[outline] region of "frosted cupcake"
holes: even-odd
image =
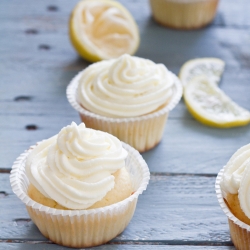
[[[219,173],[216,180],[216,191],[219,202],[223,210],[228,218],[231,236],[233,242],[237,249],[249,249],[250,235],[250,201],[249,197],[250,179],[250,144],[249,144],[239,149],[230,159],[226,165]]]
[[[129,144],[141,152],[151,149],[159,143],[162,137],[166,121],[170,110],[172,110],[180,100],[182,93],[182,85],[176,76],[172,73],[162,64],[156,64],[149,60],[125,54],[119,58],[100,62],[91,65],[81,72],[72,80],[67,89],[67,96],[70,103],[79,113],[82,120],[88,127],[104,131],[113,134],[121,140]]]
[[[214,19],[216,12],[217,7],[219,0],[150,0],[151,7],[154,19],[159,23],[165,26],[178,29],[195,29],[200,28],[210,23]]]
[[[146,189],[149,178],[149,172],[145,162],[136,150],[127,145],[121,143],[116,137],[104,132],[86,128],[83,123],[78,126],[74,123],[62,129],[59,134],[39,143],[20,156],[14,164],[11,173],[10,180],[13,191],[26,205],[28,213],[43,235],[58,244],[73,247],[88,247],[102,244],[110,240],[123,231],[133,216],[139,194]]]

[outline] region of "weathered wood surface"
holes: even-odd
[[[96,247],[93,249],[100,250],[138,250],[143,248],[145,250],[153,250],[151,249],[160,250],[166,250],[164,249],[171,250],[198,250],[202,249],[207,250],[232,250],[235,248],[231,246],[201,246],[203,247],[197,246],[183,246],[161,245],[155,245],[153,246],[149,244],[147,245],[120,245],[114,244],[116,245],[107,245]],[[4,250],[8,249],[12,250],[61,250],[62,248],[63,247],[53,244],[44,244],[42,243],[34,245],[35,244],[19,243],[2,243],[0,246],[0,250]],[[69,248],[65,247],[63,249],[71,249],[73,248]]]
[[[80,122],[79,116],[68,103],[65,94],[66,86],[75,74],[90,64],[79,58],[68,40],[68,16],[78,0],[45,0],[41,1],[25,0],[1,0],[0,5],[0,166],[0,249],[61,249],[61,247],[51,243],[41,235],[29,218],[24,206],[12,192],[8,181],[9,171],[15,158],[32,144],[56,134],[63,127],[74,121]],[[250,142],[250,126],[223,130],[206,127],[194,120],[187,111],[182,100],[170,114],[162,141],[157,147],[143,155],[149,166],[152,176],[148,189],[140,198],[134,217],[126,230],[109,244],[96,249],[193,249],[224,250],[233,249],[228,229],[227,220],[217,202],[214,190],[215,176],[236,149]],[[198,57],[219,57],[227,63],[220,87],[237,103],[250,110],[249,92],[250,68],[250,0],[221,0],[215,20],[211,25],[203,29],[194,31],[178,31],[165,28],[155,23],[151,17],[149,3],[145,0],[120,0],[131,12],[139,26],[142,41],[136,56],[148,58],[158,63],[163,63],[177,75],[182,64],[187,60]]]
[[[241,146],[249,143],[250,133],[249,126],[224,130],[207,127],[190,118],[181,120],[171,119],[167,121],[163,139],[159,145],[154,149],[143,154],[143,156],[147,162],[152,172],[187,173],[200,173],[217,174],[218,172],[228,160],[231,155]],[[0,130],[5,132],[1,134],[1,167],[7,169],[11,168],[13,162],[25,149],[39,141],[54,135],[64,126],[70,124],[72,120],[79,123],[80,119],[73,109],[72,111],[75,116],[52,116],[40,115],[34,116],[30,115],[18,116],[9,116],[2,120]],[[31,130],[25,128],[30,125],[38,126],[36,130]]]
[[[2,143],[0,155],[1,159],[0,169],[10,169],[15,158],[28,147],[37,141],[57,133],[59,129],[73,121],[80,122],[78,115],[68,103],[65,94],[66,87],[75,74],[89,64],[78,57],[70,44],[67,33],[67,24],[70,12],[77,1],[65,1],[53,2],[53,6],[57,7],[56,11],[48,11],[52,4],[47,0],[35,4],[30,0],[26,0],[26,4],[15,1],[2,1],[0,10],[1,20],[0,30],[3,35],[0,39],[0,58],[2,63],[0,64],[1,84],[0,134]],[[249,6],[246,0],[239,3],[222,1],[216,18],[213,24],[205,29],[194,31],[179,31],[167,29],[158,25],[152,20],[148,3],[144,0],[136,1],[122,1],[134,15],[139,25],[141,36],[141,45],[136,55],[151,59],[156,62],[163,63],[171,70],[177,73],[184,62],[195,57],[212,56],[222,58],[227,64],[221,84],[221,88],[238,103],[244,107],[250,109],[249,95],[250,87],[249,80],[250,54],[249,50],[250,44],[249,34],[245,31],[247,22],[243,23],[241,19],[233,19],[235,23],[230,19],[228,13],[243,6]],[[143,155],[150,165],[151,170],[160,172],[217,173],[219,169],[237,148],[249,142],[249,126],[241,128],[222,130],[208,128],[195,121],[187,111],[182,101],[170,114],[162,143],[154,150]],[[27,125],[35,125],[39,129],[30,131],[25,130]],[[193,148],[206,154],[200,158]],[[195,143],[190,148],[190,142]],[[243,15],[245,21],[248,17]],[[213,143],[212,151],[209,149]]]
[[[149,242],[154,241],[169,244],[194,244],[199,245],[220,244],[222,245],[231,244],[228,229],[227,220],[219,206],[216,198],[214,189],[215,177],[184,175],[171,176],[165,175],[152,174],[150,182],[147,191],[140,196],[134,217],[129,225],[124,232],[111,242]],[[0,213],[0,218],[2,230],[0,239],[24,240],[27,239],[31,241],[49,241],[40,234],[38,230],[30,220],[25,207],[21,201],[12,193],[9,181],[9,174],[1,174],[1,182],[4,188],[1,188],[2,195],[0,205],[0,210],[6,213]]]

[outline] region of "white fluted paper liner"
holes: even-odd
[[[205,26],[213,20],[216,13],[217,7],[219,0],[150,0],[151,7],[153,15],[156,21],[161,24],[170,27],[178,29],[196,29]]]
[[[140,152],[146,151],[152,148],[157,145],[160,141],[163,135],[165,125],[169,112],[177,105],[180,100],[182,96],[182,85],[178,78],[173,74],[171,73],[175,79],[174,89],[174,93],[170,101],[166,106],[161,109],[146,115],[141,116],[137,117],[127,118],[111,118],[102,116],[91,112],[83,108],[77,101],[77,91],[79,80],[81,77],[83,71],[80,71],[73,79],[68,86],[66,91],[67,97],[69,102],[75,110],[79,112],[82,121],[85,123],[86,127],[92,128],[96,130],[101,130],[109,133],[117,137],[122,141],[127,143],[136,149]]]
[[[102,244],[114,238],[123,231],[130,221],[134,213],[138,197],[146,188],[150,177],[150,174],[146,163],[140,154],[135,149],[124,143],[123,146],[128,152],[128,156],[126,160],[126,167],[131,177],[134,193],[129,197],[122,201],[112,205],[101,208],[86,210],[61,210],[48,207],[40,204],[32,200],[27,194],[29,183],[29,181],[25,173],[25,164],[28,153],[36,146],[33,146],[18,157],[16,161],[14,162],[10,176],[10,181],[13,192],[25,203],[28,213],[43,235],[58,244],[71,247],[88,247]]]
[[[250,249],[250,226],[240,220],[232,214],[225,201],[223,197],[225,197],[225,193],[224,195],[223,192],[220,187],[221,178],[222,178],[224,172],[224,168],[222,169],[221,169],[217,176],[215,185],[215,189],[218,201],[223,211],[226,215],[228,218],[229,225],[231,237],[234,244],[237,249],[243,249],[241,250]]]

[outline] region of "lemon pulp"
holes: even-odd
[[[196,58],[198,59],[193,59],[188,61],[184,63],[180,70],[179,75],[179,77],[184,86],[191,80],[195,77],[198,76],[205,75],[205,76],[218,84],[221,78],[221,76],[224,70],[225,65],[224,61],[218,58]]]
[[[222,128],[226,128],[246,125],[246,124],[250,123],[250,112],[247,110],[241,107],[230,99],[217,85],[216,83],[210,80],[207,76],[203,75],[194,78],[187,83],[184,89],[184,100],[188,110],[192,114],[195,119],[204,124],[210,126]]]
[[[135,53],[139,45],[139,31],[137,25],[132,16],[126,8],[118,2],[111,0],[81,0],[75,7],[71,15],[69,26],[69,33],[72,44],[78,53],[84,58],[89,61],[94,62],[106,59],[116,58],[126,53],[131,55]]]

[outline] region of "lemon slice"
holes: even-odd
[[[250,123],[250,112],[243,108],[238,105],[234,102],[218,87],[216,83],[212,81],[206,76],[202,75],[194,78],[188,82],[184,89],[184,100],[188,110],[192,114],[195,119],[204,124],[210,126],[222,128],[226,128],[238,126],[242,126]]]
[[[225,62],[218,58],[199,58],[191,60],[188,61],[184,64],[183,65],[180,70],[179,77],[184,86],[193,78],[197,76],[204,75],[212,81],[216,82],[218,84],[221,78],[221,76],[224,70],[225,64]]]
[[[117,2],[112,0],[81,0],[75,7],[70,17],[69,30],[70,39],[77,52],[84,58],[89,61],[94,62],[106,59],[116,58],[126,53],[131,55],[135,53],[139,45],[140,38],[137,25],[132,16],[124,6]]]

